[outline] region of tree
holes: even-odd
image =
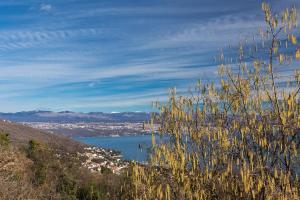
[[[10,143],[9,134],[3,131],[0,131],[0,146],[5,146],[6,148],[9,144]]]
[[[34,176],[32,181],[36,186],[40,186],[47,182],[48,169],[50,164],[55,162],[55,160],[53,156],[53,152],[47,147],[47,145],[35,140],[31,140],[28,142],[27,157],[33,161],[33,168]]]
[[[155,144],[155,135],[153,135],[153,152],[150,157],[148,167],[134,163],[130,177],[134,188],[131,195],[135,199],[294,199],[299,199],[300,193],[300,183],[298,177],[300,173],[300,100],[299,96],[300,88],[300,76],[299,71],[295,71],[293,80],[289,77],[289,81],[284,80],[282,75],[285,68],[293,66],[300,58],[300,49],[297,45],[297,39],[294,33],[297,23],[297,11],[295,7],[285,10],[279,14],[273,13],[269,5],[263,2],[262,7],[265,17],[266,27],[260,31],[260,37],[250,42],[246,41],[240,43],[236,60],[228,58],[222,53],[219,58],[220,66],[219,70],[220,78],[220,83],[203,83],[199,81],[190,95],[178,96],[175,89],[171,90],[168,102],[164,104],[157,104],[161,114],[153,116],[152,122],[159,123],[159,134],[171,137],[168,141],[159,145]]]

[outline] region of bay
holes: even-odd
[[[123,156],[124,160],[133,160],[141,162],[143,162],[147,160],[148,150],[152,145],[152,136],[150,135],[132,135],[134,136],[130,136],[108,137],[110,136],[104,137],[75,137],[74,139],[80,142],[90,145],[120,151]]]

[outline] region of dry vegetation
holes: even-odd
[[[286,9],[280,14],[273,13],[268,4],[263,3],[262,7],[265,17],[266,27],[260,31],[260,37],[239,45],[237,59],[228,58],[223,54],[219,57],[220,65],[220,83],[198,83],[190,95],[181,96],[177,95],[175,89],[170,92],[169,101],[164,104],[157,104],[161,114],[153,116],[152,122],[158,123],[161,136],[167,135],[171,139],[159,145],[155,143],[155,135],[153,135],[153,147],[148,166],[133,163],[126,177],[109,174],[93,174],[81,168],[78,159],[72,152],[77,146],[66,139],[48,135],[33,135],[30,141],[19,134],[21,140],[14,136],[23,129],[18,125],[0,124],[6,132],[10,133],[15,143],[22,140],[22,145],[11,145],[10,136],[3,131],[0,135],[0,199],[145,199],[173,200],[199,199],[300,199],[300,184],[299,180],[300,170],[300,73],[296,70],[292,77],[284,80],[281,72],[285,72],[284,67],[299,65],[300,51],[294,31],[297,26],[297,12],[295,8]],[[65,150],[63,146],[73,147]],[[41,140],[34,140],[39,136]]]
[[[282,73],[288,71],[288,66],[298,66],[300,57],[300,51],[294,31],[297,26],[297,11],[295,7],[283,10],[280,14],[273,13],[269,5],[264,3],[262,7],[265,17],[266,27],[260,30],[260,35],[249,42],[244,42],[239,45],[237,57],[232,59],[223,54],[219,57],[220,65],[220,84],[216,83],[202,84],[200,81],[190,95],[181,96],[177,95],[175,90],[171,91],[168,103],[157,105],[161,113],[152,120],[160,123],[159,132],[162,136],[166,135],[170,136],[170,140],[162,145],[156,145],[153,138],[153,152],[150,159],[150,165],[146,167],[135,164],[130,175],[133,199],[257,199],[300,199],[300,184],[299,180],[300,170],[300,100],[299,96],[300,84],[300,75],[298,70],[293,76],[283,80]]]
[[[42,142],[35,140],[30,140],[25,144],[17,140],[11,141],[9,133],[2,131],[0,133],[0,199],[8,200],[46,199],[80,199],[84,200],[117,199],[121,199],[122,195],[120,186],[124,181],[124,177],[121,175],[118,176],[107,171],[101,174],[97,173],[92,173],[81,166],[81,162],[75,152],[68,151],[63,147],[58,148],[59,142],[55,144]],[[5,125],[16,129],[19,127],[10,124]],[[62,138],[66,142],[70,140]],[[74,143],[70,142],[69,145]],[[61,139],[60,137],[55,139]]]

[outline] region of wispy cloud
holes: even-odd
[[[151,109],[151,101],[162,100],[166,99],[168,88],[175,86],[181,91],[185,91],[194,82],[199,78],[209,81],[217,79],[217,65],[213,58],[225,47],[229,44],[237,44],[238,40],[253,34],[262,24],[260,8],[260,3],[249,0],[240,1],[234,0],[229,0],[225,2],[217,0],[182,0],[166,1],[161,0],[136,2],[132,0],[101,1],[57,0],[41,2],[20,0],[14,1],[1,2],[0,7],[2,18],[0,29],[0,104],[0,111],[8,111],[27,110],[45,107],[55,110],[66,109],[81,111],[91,111],[95,110],[110,111],[143,110]],[[275,7],[281,7],[292,2],[275,1]]]
[[[50,4],[41,4],[40,6],[40,10],[43,11],[48,12],[52,10],[53,8],[54,7]]]
[[[51,42],[60,41],[66,41],[69,39],[74,39],[80,37],[85,37],[100,36],[103,32],[99,29],[92,28],[86,29],[82,29],[78,29],[68,30],[58,30],[52,31],[42,30],[38,31],[30,30],[26,30],[0,31],[0,50],[11,50],[25,48],[30,48],[43,44],[46,48]]]

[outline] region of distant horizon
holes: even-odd
[[[75,113],[81,113],[85,114],[96,113],[111,114],[126,113],[146,113],[148,114],[154,112],[156,111],[128,111],[118,112],[114,111],[110,112],[94,111],[88,112],[83,112],[77,111],[79,112],[67,110],[56,111],[50,110],[40,110],[36,109],[34,110],[25,110],[13,112],[4,112],[0,110],[0,113],[9,114],[23,113],[36,112],[45,112],[62,113],[66,112]]]

